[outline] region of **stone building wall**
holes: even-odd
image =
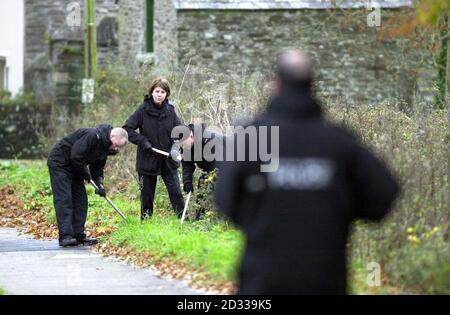
[[[396,97],[412,103],[418,71],[432,67],[428,64],[421,64],[419,50],[408,47],[410,43],[405,39],[391,39],[377,40],[377,29],[368,27],[366,22],[367,10],[318,10],[304,9],[301,10],[178,10],[178,56],[180,64],[185,64],[190,60],[192,65],[201,66],[220,73],[235,74],[251,74],[255,72],[270,73],[275,59],[280,50],[290,47],[301,47],[313,53],[318,61],[319,86],[321,93],[332,97],[337,96],[346,98],[349,103],[366,102],[375,102],[390,97]],[[387,21],[391,16],[406,15],[410,9],[382,9],[381,21]],[[423,59],[431,62],[430,55]]]
[[[137,56],[145,51],[146,47],[146,0],[128,0],[120,2],[119,25],[119,53],[123,62],[130,63],[131,66],[135,65]]]
[[[42,54],[46,53],[47,49],[46,45],[47,39],[46,33],[47,34],[59,28],[65,21],[64,5],[66,1],[34,0],[25,0],[25,7],[25,69],[28,69]]]
[[[348,102],[376,101],[389,97],[399,97],[411,104],[415,91],[430,91],[429,82],[432,66],[423,64],[419,60],[431,61],[430,55],[420,59],[420,50],[411,49],[407,39],[389,39],[379,40],[379,31],[366,25],[367,12],[364,8],[343,10],[324,6],[320,0],[301,1],[287,0],[280,1],[258,0],[154,0],[154,53],[146,55],[146,0],[98,0],[97,7],[99,65],[105,64],[119,54],[123,62],[135,69],[143,60],[156,63],[157,68],[182,69],[190,62],[191,66],[203,67],[220,74],[237,74],[270,73],[276,56],[281,49],[292,47],[302,47],[312,52],[318,61],[318,83],[322,94],[347,98]],[[71,94],[74,76],[81,71],[73,65],[82,63],[82,27],[75,30],[65,27],[66,1],[36,0],[26,0],[26,86],[47,102],[57,99],[62,105],[68,105],[64,95]],[[396,6],[408,5],[408,0],[387,0],[381,12],[383,22],[394,16],[409,14]],[[105,17],[113,19],[106,22]],[[116,17],[118,26],[114,27]],[[75,0],[82,4],[84,0]],[[417,88],[418,81],[422,85]]]
[[[66,17],[68,13],[67,8],[68,0],[25,0],[25,69],[29,68],[38,58],[47,52],[48,42],[52,34],[58,31],[66,22]],[[97,22],[98,24],[104,16],[117,16],[119,9],[118,0],[96,0]],[[84,6],[84,0],[72,0],[69,2],[78,2],[83,10]],[[83,28],[83,13],[82,16],[82,23],[81,27]]]
[[[173,69],[178,67],[177,61],[178,61],[177,55],[178,47],[177,24],[177,14],[172,0],[156,0],[154,7],[154,46],[155,64],[162,67]]]
[[[147,54],[146,39],[147,27],[146,0],[129,0],[120,4],[119,29],[119,52],[123,61],[133,67],[137,67],[140,63],[147,62],[154,63],[162,67],[176,67],[177,61],[177,45],[178,47],[176,32],[176,11],[172,0],[154,0],[153,46],[154,51]]]
[[[81,99],[80,82],[84,72],[84,61],[83,57],[84,51],[84,0],[75,0],[81,5],[81,26],[70,27],[66,22],[68,1],[34,0],[25,0],[25,8],[26,23],[25,28],[26,43],[25,54],[25,90],[34,92],[37,99],[45,103],[54,103],[61,106],[71,106]],[[119,10],[117,0],[96,0],[97,41],[98,47],[97,56],[99,65],[105,64],[114,56],[118,54],[117,31],[117,17]]]

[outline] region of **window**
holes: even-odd
[[[154,13],[154,1],[152,0],[146,0],[146,51],[148,52],[152,52],[154,51],[153,42],[153,33]]]

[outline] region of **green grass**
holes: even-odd
[[[6,291],[4,289],[0,288],[0,295],[7,295]]]
[[[187,221],[183,224],[171,213],[164,186],[158,183],[155,201],[155,212],[152,218],[142,223],[139,218],[140,212],[139,197],[135,186],[121,194],[114,194],[109,196],[128,218],[127,222],[123,221],[103,199],[95,195],[91,187],[87,187],[89,202],[89,211],[87,225],[95,225],[100,228],[113,227],[115,231],[102,239],[108,241],[113,245],[125,245],[137,252],[149,252],[156,260],[169,258],[173,262],[183,262],[211,275],[212,279],[221,282],[228,281],[234,279],[237,261],[239,257],[243,241],[242,233],[224,224],[210,224],[204,221],[191,222]],[[17,163],[4,161],[0,163],[0,187],[13,186],[28,210],[32,210],[38,206],[47,212],[48,219],[51,223],[55,223],[55,217],[47,167],[42,161]]]
[[[110,197],[126,215],[129,220],[123,221],[103,199],[95,195],[93,189],[87,185],[89,200],[89,211],[87,225],[99,229],[113,228],[113,232],[101,238],[102,241],[119,247],[125,246],[135,253],[149,253],[155,262],[167,260],[207,274],[212,282],[220,284],[234,279],[244,239],[240,232],[224,223],[212,223],[208,221],[186,222],[182,225],[172,212],[165,187],[160,181],[157,186],[154,215],[151,219],[141,222],[139,218],[140,214],[139,192],[136,183],[132,183],[121,192],[111,193]],[[349,264],[350,273],[349,290],[350,294],[387,294],[418,291],[408,289],[419,286],[419,292],[428,293],[448,293],[449,272],[448,267],[448,243],[441,239],[437,244],[438,239],[433,236],[429,240],[429,246],[424,248],[424,244],[397,248],[388,254],[388,262],[383,268],[383,275],[387,270],[390,275],[390,284],[383,282],[381,287],[369,287],[366,283],[368,272],[365,267],[369,261],[379,261],[363,256],[359,258],[355,256],[351,257]],[[25,205],[26,209],[32,211],[39,208],[47,212],[47,217],[50,222],[55,223],[55,217],[47,167],[43,161],[17,162],[0,161],[0,187],[12,186]],[[434,255],[430,255],[431,250],[441,249]],[[402,270],[395,269],[403,262]],[[436,259],[437,255],[443,259]]]
[[[158,258],[165,258],[169,257],[174,261],[178,260],[188,262],[201,269],[209,273],[216,279],[225,281],[233,279],[235,272],[235,267],[239,254],[242,242],[241,234],[235,230],[229,229],[222,225],[207,226],[207,223],[202,221],[192,223],[188,222],[182,225],[176,217],[167,217],[160,215],[154,215],[151,219],[142,224],[139,219],[133,219],[130,223],[122,225],[112,236],[111,240],[114,245],[118,245],[125,244],[139,251],[148,251]]]
[[[128,218],[126,222],[121,219],[105,201],[94,194],[91,187],[87,188],[89,199],[89,212],[87,224],[95,224],[101,228],[113,227],[115,231],[101,240],[107,241],[116,246],[127,246],[137,252],[148,252],[156,259],[169,259],[173,262],[181,262],[189,264],[197,270],[208,273],[213,281],[222,282],[233,280],[235,276],[237,264],[243,245],[243,236],[240,232],[221,223],[211,224],[207,221],[186,222],[182,225],[169,208],[169,204],[165,187],[158,182],[155,203],[155,212],[152,218],[142,223],[139,218],[140,212],[139,194],[136,185],[130,185],[129,189],[123,193],[109,196]],[[47,167],[42,161],[13,163],[5,161],[0,163],[0,187],[12,185],[28,209],[33,210],[32,204],[38,205],[47,212],[49,221],[54,223],[55,219]],[[351,286],[351,293],[365,292],[363,281],[356,281]],[[353,268],[359,274],[365,271],[361,268]],[[362,274],[356,279],[363,279]]]

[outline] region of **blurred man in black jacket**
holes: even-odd
[[[87,237],[84,231],[88,205],[84,181],[94,180],[98,188],[95,193],[105,198],[106,192],[103,186],[103,170],[107,160],[107,156],[117,154],[118,150],[128,143],[128,134],[123,128],[113,128],[109,125],[104,124],[94,128],[81,128],[65,137],[52,148],[47,161],[49,170],[59,233],[59,246],[74,246],[78,244],[91,245],[97,243],[97,239]]]
[[[261,159],[255,162],[223,162],[216,187],[216,200],[218,208],[246,233],[246,245],[239,272],[239,294],[346,294],[346,247],[350,222],[357,218],[379,221],[387,214],[398,192],[397,182],[389,170],[348,131],[325,122],[322,116],[322,110],[313,93],[313,61],[309,55],[301,51],[293,50],[282,54],[278,60],[276,86],[267,111],[254,121],[253,126],[279,126],[279,153],[278,168],[272,172],[260,173]]]

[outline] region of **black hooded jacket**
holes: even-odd
[[[267,112],[254,122],[254,126],[279,126],[279,151],[278,170],[266,173],[260,172],[261,162],[226,162],[221,164],[216,189],[216,201],[218,208],[246,233],[246,245],[239,273],[239,294],[346,294],[346,248],[350,222],[356,219],[380,220],[387,214],[398,192],[398,186],[394,177],[381,161],[361,145],[357,139],[347,130],[323,122],[321,108],[308,91],[293,91],[272,99]]]
[[[96,179],[103,176],[103,170],[106,163],[107,157],[110,153],[109,149],[112,144],[110,138],[112,126],[106,124],[102,124],[94,128],[81,128],[66,136],[54,146],[49,155],[48,160],[49,166],[62,167],[69,169],[75,175],[81,176],[87,172],[87,166],[89,168],[92,178]]]
[[[190,149],[183,152],[183,155],[188,155],[190,160],[182,159],[182,166],[183,184],[193,183],[193,175],[197,167],[206,172],[212,172],[216,167],[216,161],[212,159],[205,157],[203,153],[204,147],[212,140],[223,136],[213,132],[209,132],[207,136],[205,133],[206,125],[202,123],[201,146],[201,159],[197,160],[195,158],[195,154],[196,148],[195,143]]]
[[[169,152],[174,142],[171,136],[172,129],[176,126],[181,125],[181,121],[177,115],[174,106],[170,104],[166,99],[160,109],[153,104],[153,99],[147,95],[144,100],[143,104],[128,118],[123,127],[128,133],[129,137],[129,141],[137,145],[137,153],[136,166],[138,173],[146,175],[160,175],[163,161],[166,161],[171,168],[176,168],[179,166],[170,158],[168,158],[154,152],[145,153],[142,148],[143,143],[148,139],[154,148]]]

